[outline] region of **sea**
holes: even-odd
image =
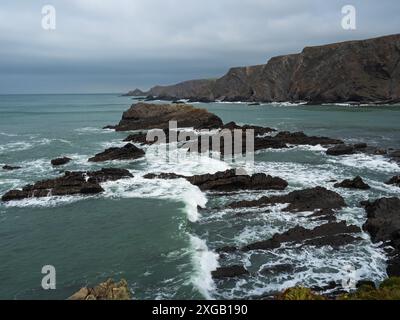
[[[312,229],[323,222],[309,219],[306,212],[294,214],[283,211],[285,205],[277,205],[267,208],[227,209],[227,203],[242,199],[256,199],[264,195],[283,194],[294,190],[322,186],[340,193],[349,205],[337,213],[337,219],[360,226],[366,221],[366,213],[359,205],[360,201],[400,195],[400,188],[384,184],[391,177],[400,173],[400,167],[383,156],[360,154],[336,157],[327,156],[323,146],[300,146],[282,150],[263,150],[255,153],[254,171],[281,177],[290,182],[286,191],[246,191],[224,194],[202,192],[185,180],[149,180],[142,177],[147,173],[171,172],[186,175],[213,173],[235,167],[234,163],[197,155],[178,162],[168,161],[150,146],[145,146],[146,157],[132,161],[115,161],[103,163],[90,163],[87,159],[109,147],[125,145],[122,140],[130,133],[101,128],[119,123],[122,115],[135,101],[117,94],[73,94],[69,95],[0,95],[0,165],[15,165],[23,168],[13,171],[0,170],[0,196],[8,191],[37,181],[62,175],[63,171],[94,170],[106,167],[127,168],[135,177],[101,184],[105,191],[100,195],[52,197],[0,203],[0,299],[65,299],[84,286],[93,286],[110,278],[127,280],[134,299],[256,299],[272,295],[292,286],[323,287],[333,282],[340,283],[350,275],[354,281],[371,280],[378,283],[386,277],[386,256],[382,246],[372,243],[367,233],[358,234],[363,240],[336,249],[328,246],[320,248],[290,244],[268,251],[233,252],[221,257],[216,249],[226,246],[240,246],[266,239],[298,225]],[[272,127],[282,131],[303,131],[307,134],[342,139],[349,143],[362,142],[386,148],[400,149],[400,106],[368,106],[330,105],[312,106],[278,103],[250,106],[246,103],[194,103],[195,107],[205,108],[219,116],[223,121]],[[243,265],[250,274],[237,278],[214,280],[211,274],[218,266]],[[366,191],[335,189],[332,181],[352,178],[359,175],[372,187]],[[49,265],[56,269],[56,289],[46,291],[42,286],[42,268]],[[52,167],[50,160],[61,156],[69,156],[73,161],[62,167]],[[283,265],[291,268],[278,268]]]

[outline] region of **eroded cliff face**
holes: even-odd
[[[157,86],[145,93],[155,97],[175,99],[242,101],[258,101],[262,102],[281,101],[306,101],[314,103],[355,101],[356,102],[400,102],[400,34],[388,36],[360,41],[352,41],[321,46],[307,47],[300,53],[276,57],[269,60],[267,64],[245,67],[238,67],[230,69],[227,74],[216,80],[195,80],[183,82],[172,86]]]

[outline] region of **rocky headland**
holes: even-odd
[[[301,53],[285,55],[272,58],[265,64],[243,67],[236,67],[229,70],[223,77],[216,79],[192,80],[169,86],[156,86],[145,92],[137,89],[127,94],[134,96],[147,96],[151,99],[175,100],[184,99],[191,101],[209,102],[217,100],[224,101],[271,102],[289,101],[294,102],[303,101],[313,104],[346,102],[359,103],[400,103],[400,34],[396,34],[367,40],[351,41],[304,48]]]

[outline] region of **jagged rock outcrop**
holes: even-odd
[[[141,97],[146,96],[146,93],[143,91],[137,88],[137,89],[130,91],[127,93],[121,96],[126,96]]]
[[[73,159],[66,157],[60,157],[62,158],[58,158],[51,160],[51,164],[54,166],[59,166],[64,165],[70,162]]]
[[[91,162],[101,162],[115,160],[133,160],[138,159],[144,156],[145,152],[141,149],[132,144],[129,143],[124,146],[120,148],[116,147],[110,148],[105,150],[104,152],[97,154],[93,157],[88,160]]]
[[[172,86],[157,86],[145,93],[158,98],[175,99],[243,101],[257,101],[261,102],[278,101],[307,101],[311,103],[346,102],[369,103],[374,102],[385,103],[400,102],[400,34],[358,41],[350,41],[319,46],[305,47],[301,53],[275,57],[269,60],[267,64],[245,67],[238,67],[230,69],[227,74],[218,79],[186,81]]]
[[[2,196],[1,200],[4,201],[20,200],[33,197],[42,198],[40,197],[57,196],[98,194],[104,191],[100,184],[101,182],[110,181],[114,181],[125,178],[132,177],[131,173],[127,170],[123,169],[106,168],[98,171],[90,172],[65,172],[64,176],[53,179],[51,179],[40,181],[32,185],[28,185],[19,190],[11,190]]]
[[[128,286],[127,281],[123,279],[120,282],[116,283],[111,279],[110,279],[105,282],[100,284],[93,288],[84,287],[67,299],[70,300],[131,300],[131,293]]]
[[[294,242],[317,247],[329,245],[333,247],[342,246],[361,239],[350,235],[351,234],[362,232],[359,227],[352,225],[348,226],[344,221],[340,222],[328,223],[317,227],[313,229],[306,229],[300,226],[297,226],[281,234],[276,234],[270,239],[250,244],[242,248],[243,251],[258,250],[268,250],[278,248],[284,243]]]
[[[314,145],[312,146],[319,145],[325,146],[332,145],[339,145],[343,144],[343,141],[338,139],[334,139],[326,137],[308,136],[302,132],[293,132],[295,133],[287,132],[279,132],[274,138],[274,139],[286,144],[299,145]]]
[[[257,200],[245,200],[232,203],[230,207],[234,208],[253,207],[263,207],[278,204],[290,204],[283,210],[288,211],[293,211],[297,212],[302,211],[314,211],[318,209],[339,209],[346,206],[344,199],[337,193],[326,189],[322,187],[316,187],[314,188],[294,191],[286,195],[271,196],[269,197],[265,196]]]
[[[212,276],[214,279],[231,278],[238,277],[246,275],[250,274],[249,273],[243,266],[239,265],[233,265],[235,266],[221,267],[218,268],[214,271],[212,271]]]
[[[21,168],[22,167],[18,166],[4,165],[2,168],[3,170],[10,171],[21,169]]]
[[[169,129],[169,121],[177,121],[178,127],[192,127],[195,129],[211,129],[223,127],[223,121],[217,116],[204,109],[199,109],[189,105],[179,104],[165,104],[161,105],[157,104],[138,103],[133,105],[132,105],[130,109],[123,113],[122,119],[119,124],[114,128],[118,131],[138,130],[153,129]]]
[[[326,153],[327,155],[336,156],[354,154],[355,152],[355,151],[354,147],[355,146],[342,144],[343,145],[337,145],[330,148],[326,151]]]
[[[372,202],[364,202],[363,204],[367,213],[367,221],[362,228],[369,233],[373,242],[383,242],[390,245],[394,248],[394,252],[391,253],[387,270],[389,276],[400,276],[400,257],[399,259],[400,251],[400,199],[395,197],[391,198],[382,198]]]
[[[201,190],[220,191],[251,190],[283,190],[289,185],[286,181],[278,177],[274,177],[261,173],[255,174],[251,176],[249,175],[238,175],[234,169],[223,172],[218,172],[214,174],[195,175],[195,176],[188,177],[172,173],[150,174],[145,175],[144,178],[151,179],[171,179],[184,178],[194,185],[198,186]]]
[[[357,178],[351,179],[347,179],[341,182],[342,183],[337,183],[333,186],[336,188],[343,188],[354,189],[367,190],[371,188],[368,184],[366,184],[360,176],[355,177]]]

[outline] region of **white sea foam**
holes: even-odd
[[[101,133],[111,133],[116,131],[112,129],[103,129],[95,127],[84,127],[82,128],[74,129],[74,131],[78,133],[78,135],[88,134]]]
[[[71,142],[67,140],[63,139],[51,139],[45,138],[39,139],[35,139],[35,137],[33,137],[28,141],[24,141],[12,142],[1,145],[0,146],[0,154],[2,154],[12,152],[22,151],[32,149],[38,146],[48,145],[55,142],[60,143],[70,144],[71,146]]]
[[[1,145],[0,146],[0,154],[7,152],[10,152],[21,151],[29,149],[33,147],[33,144],[28,142],[11,142],[13,143],[9,143]]]
[[[145,179],[139,176],[133,178],[125,179],[103,183],[102,185],[105,190],[104,196],[114,198],[145,198],[164,199],[178,201],[185,204],[185,211],[190,222],[196,222],[199,218],[199,213],[196,207],[205,207],[207,200],[206,196],[195,186],[191,184],[185,179],[164,180],[160,179]]]
[[[370,155],[359,153],[361,154],[357,154],[339,157],[329,157],[327,161],[334,164],[340,164],[345,166],[354,167],[360,169],[366,169],[366,170],[382,172],[387,173],[396,173],[400,171],[400,166],[396,163],[391,161],[383,156],[377,155]]]
[[[51,196],[47,197],[37,198],[32,197],[16,201],[11,201],[3,203],[4,206],[9,207],[16,207],[20,208],[27,207],[54,207],[68,204],[72,203],[86,199],[96,197],[94,196],[84,196],[86,197],[80,196]]]
[[[348,279],[348,266],[354,267],[354,272],[351,276],[353,281],[366,280],[374,279],[376,281],[382,281],[386,276],[386,258],[383,250],[376,247],[367,240],[361,240],[364,242],[360,245],[348,245],[344,246],[339,250],[327,246],[319,248],[313,247],[296,247],[282,246],[281,248],[262,253],[258,252],[251,252],[244,254],[241,263],[247,266],[254,275],[250,278],[242,279],[236,282],[233,288],[219,288],[213,292],[215,297],[225,299],[233,299],[253,297],[259,297],[266,294],[273,294],[277,292],[281,292],[288,288],[299,285],[307,287],[323,287],[332,281],[340,285],[343,279]],[[288,264],[294,267],[295,271],[281,273],[277,275],[275,274],[270,276],[261,274],[257,274],[260,270],[282,264]],[[265,263],[257,264],[260,259],[266,261]]]
[[[192,261],[194,269],[194,273],[192,276],[191,281],[193,284],[206,299],[211,299],[213,298],[211,293],[209,293],[215,289],[215,284],[213,280],[211,272],[217,269],[219,265],[218,261],[219,255],[209,250],[207,246],[205,241],[201,239],[196,236],[190,235],[190,241],[193,252]]]
[[[326,186],[329,180],[346,178],[344,170],[331,164],[320,164],[316,165],[287,162],[255,162],[255,172],[261,172],[275,176],[278,176],[288,181],[290,187],[298,185],[305,187]]]
[[[151,146],[146,149],[146,158],[147,166],[146,171],[151,172],[170,172],[188,176],[197,174],[214,173],[220,171],[224,171],[230,168],[228,164],[220,160],[197,154],[187,152],[181,149],[177,149],[170,151],[167,155],[163,147],[159,145],[157,146]]]
[[[0,135],[10,137],[15,137],[19,135],[17,134],[13,134],[4,132],[0,132]]]

